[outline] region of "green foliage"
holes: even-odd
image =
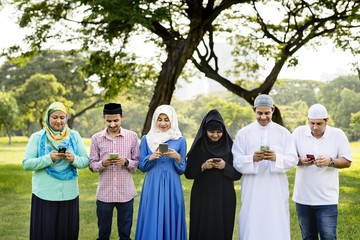
[[[308,106],[305,101],[301,100],[300,100],[284,106],[279,106],[280,110],[281,110],[283,119],[285,124],[285,126],[288,130],[292,132],[293,131],[299,126],[307,124],[307,120]]]
[[[360,82],[357,76],[341,76],[320,87],[320,91],[317,97],[320,103],[324,104],[326,107],[330,116],[331,116],[335,126],[341,128],[347,135],[350,140],[356,140],[360,138],[359,132],[357,128],[351,125],[351,115],[360,111],[360,107],[358,103],[360,102]]]
[[[17,101],[20,111],[26,119],[30,120],[32,118],[37,120],[42,128],[45,113],[49,105],[55,101],[59,101],[70,107],[72,106],[72,102],[66,100],[63,96],[65,92],[65,89],[61,83],[58,83],[54,75],[35,74],[25,81],[26,82],[17,89],[15,91],[14,95]]]
[[[230,135],[234,138],[238,130],[254,121],[254,114],[252,109],[250,106],[246,107],[243,107],[236,103],[230,102],[228,102],[222,99],[217,99],[219,100],[214,100],[208,103],[207,106],[210,109],[216,108],[221,114],[227,127],[227,129]]]
[[[271,95],[276,105],[288,105],[300,100],[304,101],[308,107],[316,103],[317,103],[316,96],[319,91],[320,91],[320,87],[324,85],[324,83],[318,81],[304,80],[298,80],[282,79],[277,81],[277,83],[272,89],[269,94]]]
[[[11,134],[13,128],[17,126],[19,119],[19,114],[18,107],[16,101],[16,99],[9,93],[7,93],[0,91],[0,129],[5,129],[6,134]]]
[[[360,82],[357,76],[353,75],[349,75],[347,76],[340,76],[333,80],[321,86],[319,94],[317,95],[317,99],[328,108],[331,109],[337,106],[338,104],[341,100],[341,94],[342,90],[346,88],[352,90],[357,93],[360,92]]]
[[[87,76],[96,76],[100,80],[98,85],[105,90],[104,96],[107,100],[115,96],[129,94],[133,89],[140,88],[146,88],[148,84],[153,84],[155,81],[158,74],[151,65],[137,64],[135,55],[128,57],[127,54],[117,52],[113,54],[108,51],[98,51],[91,54],[88,65],[84,66],[83,69]]]

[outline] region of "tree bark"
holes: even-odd
[[[159,105],[166,104],[170,104],[177,80],[181,73],[185,65],[188,58],[185,57],[186,50],[184,47],[184,42],[178,42],[176,47],[168,51],[168,56],[167,60],[163,63],[161,71],[156,84],[154,93],[151,101],[149,107],[146,117],[142,133],[142,135],[146,134],[150,129],[151,125],[152,117],[155,110]],[[187,53],[188,56],[191,53]]]
[[[10,130],[8,133],[9,143],[10,146],[12,143],[12,138],[11,137],[13,132],[13,128],[11,125]]]

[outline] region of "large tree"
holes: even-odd
[[[359,1],[347,0],[334,1],[330,0],[296,1],[264,0],[260,1],[250,0],[165,0],[161,1],[151,0],[70,0],[66,1],[46,0],[11,0],[21,12],[20,27],[31,27],[36,31],[27,38],[32,50],[38,51],[51,38],[81,41],[85,49],[96,47],[100,50],[90,65],[94,64],[94,74],[101,66],[100,73],[108,72],[106,67],[112,71],[112,66],[100,64],[109,59],[113,62],[121,63],[123,54],[131,35],[143,34],[156,44],[163,50],[162,63],[145,123],[143,133],[147,132],[150,126],[151,117],[157,105],[170,103],[178,79],[189,59],[208,77],[217,81],[231,91],[252,104],[255,97],[260,93],[269,93],[285,63],[296,65],[297,59],[290,59],[302,47],[309,44],[315,44],[323,37],[333,38],[340,47],[351,49],[357,55],[358,45],[351,44],[360,36],[355,29],[359,26]],[[253,61],[248,57],[258,55],[273,63],[272,67],[267,67],[267,75],[255,89],[247,90],[241,85],[242,81],[231,81],[220,74],[214,46],[214,38],[229,31],[234,38],[234,42],[237,47],[234,52],[240,54],[236,67],[241,76],[246,76],[243,71],[256,72],[261,64],[257,60]],[[114,84],[120,86],[127,86],[127,82],[121,74],[119,80],[110,73],[102,78],[103,86],[111,88]],[[204,48],[199,46],[202,41],[205,45],[205,53],[200,50]],[[271,15],[266,16],[264,9],[272,11]],[[66,31],[59,29],[59,23],[65,26]],[[281,122],[278,111],[274,118]],[[110,77],[113,81],[107,83],[106,77]],[[194,55],[197,50],[198,56]]]

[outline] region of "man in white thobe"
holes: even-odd
[[[239,130],[236,136],[232,149],[234,159],[233,164],[236,170],[243,174],[241,188],[241,208],[239,216],[239,240],[290,240],[290,234],[289,200],[288,182],[286,172],[290,170],[297,165],[298,161],[297,155],[293,139],[291,134],[288,130],[271,120],[275,108],[272,100],[270,96],[263,94],[255,98],[253,110],[256,118],[255,122]]]

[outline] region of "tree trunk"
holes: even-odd
[[[9,143],[10,146],[12,144],[12,140],[11,137],[13,132],[13,128],[11,125],[10,130],[8,133]]]
[[[31,136],[31,124],[29,120],[27,122],[28,136],[29,140]]]
[[[152,117],[155,110],[159,105],[166,104],[170,104],[177,80],[181,73],[186,63],[186,59],[184,59],[183,55],[183,47],[179,48],[170,50],[169,51],[167,60],[163,63],[162,68],[156,84],[154,93],[151,101],[149,107],[146,117],[142,133],[142,135],[146,134],[150,129],[151,125]]]

